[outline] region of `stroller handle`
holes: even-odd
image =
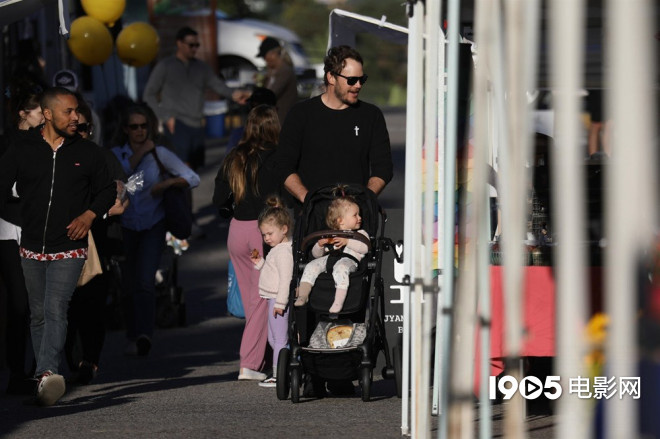
[[[355,231],[349,230],[344,231],[342,230],[323,230],[314,232],[306,236],[303,240],[300,249],[306,249],[310,242],[315,242],[321,239],[329,238],[340,237],[357,240],[362,242],[368,247],[368,251],[372,250],[371,249],[371,240],[362,234]]]

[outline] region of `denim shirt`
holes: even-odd
[[[133,170],[130,166],[129,160],[134,152],[127,143],[120,147],[115,147],[111,150],[117,157],[127,175],[132,175],[143,170],[143,187],[132,194],[128,194],[130,204],[121,217],[122,226],[135,231],[140,231],[149,229],[164,218],[165,214],[162,204],[162,196],[155,197],[151,195],[151,188],[162,179],[158,165],[151,153],[146,154]],[[189,184],[191,189],[198,186],[200,181],[199,176],[181,161],[173,152],[162,146],[156,146],[156,152],[164,167],[174,176],[184,178]]]

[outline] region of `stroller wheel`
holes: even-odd
[[[290,350],[287,348],[282,348],[278,354],[277,375],[277,379],[276,386],[277,396],[279,400],[284,400],[288,399],[290,382],[289,375],[289,368]]]
[[[298,403],[300,398],[301,372],[300,368],[293,368],[291,371],[290,381],[291,389],[291,398],[293,403]]]
[[[361,378],[360,383],[362,390],[362,400],[367,403],[370,399],[370,392],[372,381],[373,375],[371,367],[364,367],[361,371]]]

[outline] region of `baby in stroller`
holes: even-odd
[[[331,268],[336,289],[333,303],[329,310],[330,313],[337,313],[341,311],[346,298],[349,285],[349,274],[357,269],[359,263],[368,251],[368,246],[362,241],[342,237],[320,238],[312,250],[312,255],[315,259],[310,262],[305,266],[298,289],[298,296],[294,304],[296,306],[301,306],[307,303],[312,288],[317,277]],[[343,196],[333,200],[329,205],[326,217],[326,223],[332,230],[353,230],[365,236],[368,240],[369,236],[364,230],[360,229],[362,221],[359,206],[351,196]]]

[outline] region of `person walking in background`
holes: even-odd
[[[272,248],[265,259],[257,252],[253,253],[250,257],[256,269],[260,271],[259,280],[259,295],[268,301],[268,341],[273,352],[273,374],[258,384],[263,387],[275,387],[277,380],[277,370],[279,351],[288,344],[288,302],[290,285],[293,271],[293,262],[292,245],[289,236],[292,231],[293,221],[290,213],[279,197],[270,197],[266,203],[268,207],[261,213],[258,219],[258,223],[264,242]]]
[[[235,90],[230,88],[216,75],[208,64],[196,58],[197,51],[200,45],[198,33],[190,27],[182,27],[176,34],[176,51],[175,55],[162,59],[154,68],[145,87],[143,99],[154,111],[164,126],[164,133],[170,136],[178,157],[194,170],[204,165],[204,140],[203,118],[204,93],[210,89],[223,97],[244,104],[250,93],[244,90]]]
[[[298,101],[297,88],[297,80],[290,57],[284,51],[277,39],[270,37],[266,37],[261,43],[257,56],[265,59],[267,70],[263,85],[268,89],[273,91],[277,100],[276,104],[279,118],[281,123],[284,123],[286,116],[291,108]]]
[[[69,306],[67,336],[65,346],[65,353],[70,371],[76,374],[75,381],[80,384],[87,384],[96,376],[106,333],[105,311],[108,289],[108,278],[111,274],[104,270],[101,274],[97,275],[86,284],[75,289]],[[120,195],[125,192],[123,183],[126,179],[126,174],[115,156],[109,149],[95,146],[101,150],[105,158],[112,177],[116,183],[118,195],[114,205],[109,210],[107,216],[93,223],[91,230],[102,266],[107,267],[107,261],[117,250],[118,244],[113,244],[108,232],[110,225],[118,225],[119,217],[128,205],[128,199]],[[85,101],[79,101],[77,133],[84,139],[89,139],[95,128],[92,122],[92,111]],[[74,355],[74,349],[79,339],[80,343],[80,356]]]
[[[122,231],[126,259],[122,271],[125,282],[125,290],[132,299],[132,305],[128,305],[126,323],[128,343],[126,354],[145,356],[150,352],[155,322],[155,277],[165,245],[166,230],[163,203],[163,192],[170,187],[196,187],[200,181],[199,176],[182,162],[176,155],[163,146],[156,146],[150,137],[151,129],[147,109],[143,106],[132,106],[124,112],[117,139],[122,143],[112,149],[128,176],[143,171],[143,188],[133,194],[129,194],[130,203],[121,217]],[[173,177],[162,179],[158,160]]]
[[[262,237],[258,225],[258,218],[265,205],[264,200],[280,187],[270,160],[276,148],[280,127],[275,107],[260,105],[251,110],[248,116],[244,134],[240,142],[225,158],[216,176],[213,203],[220,207],[232,192],[235,202],[234,215],[230,222],[227,241],[229,255],[235,269],[245,313],[245,324],[240,347],[240,367],[238,379],[262,381],[268,377],[260,371],[265,367],[265,352],[267,340],[267,316],[268,302],[259,296],[259,271],[255,270],[251,258],[252,251],[256,249],[260,254],[264,254]]]
[[[612,122],[608,118],[604,117],[604,113],[603,90],[597,89],[593,89],[589,91],[587,98],[587,109],[590,114],[590,123],[588,133],[588,152],[589,158],[608,158],[611,154],[610,138],[611,136],[611,126]]]
[[[21,229],[18,224],[20,223],[20,199],[13,184],[10,194],[2,194],[8,197],[7,210],[0,216],[0,276],[7,292],[6,358],[9,371],[9,378],[6,394],[30,394],[34,388],[34,382],[26,372],[26,348],[29,335],[29,312],[28,297],[19,252]],[[42,125],[44,118],[39,102],[40,94],[34,93],[35,85],[25,84],[21,86],[10,87],[10,108],[11,106],[9,137],[13,140],[16,130],[26,130]],[[7,144],[3,144],[0,153],[0,157],[5,153],[12,140],[8,140]]]
[[[359,100],[359,94],[368,77],[364,74],[362,58],[358,51],[348,46],[337,46],[329,49],[324,60],[324,83],[326,88],[325,93],[294,105],[283,124],[277,153],[274,164],[283,177],[284,186],[297,202],[294,207],[299,208],[310,190],[339,183],[363,185],[376,194],[380,193],[393,177],[393,167],[389,136],[382,111],[374,105]],[[351,381],[328,382],[328,388],[334,395],[349,395],[355,393]],[[304,393],[325,396],[325,383],[317,381],[312,385],[308,384]]]
[[[97,146],[76,134],[78,122],[78,103],[74,94],[63,88],[55,87],[44,92],[41,102],[45,123],[42,128],[19,132],[0,162],[0,194],[8,193],[14,183],[21,198],[21,217],[22,225],[20,251],[28,295],[31,318],[31,337],[37,364],[36,368],[37,388],[35,403],[46,406],[54,404],[65,392],[65,380],[58,372],[66,336],[68,304],[76,285],[87,254],[87,234],[95,219],[102,217],[115,202],[116,190],[104,158]],[[4,211],[5,199],[0,198],[0,212]]]

